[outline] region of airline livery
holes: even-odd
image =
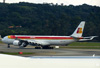
[[[95,37],[97,37],[97,36],[83,37],[82,36],[84,28],[85,22],[86,21],[82,21],[76,29],[72,35],[68,36],[40,36],[26,35],[12,35],[6,36],[1,40],[5,43],[8,44],[9,47],[11,43],[12,44],[16,46],[19,46],[21,48],[28,46],[26,45],[30,45],[37,46],[34,48],[39,49],[52,49],[54,48],[49,46],[52,45],[65,45],[69,44],[73,42],[80,41],[84,41],[91,40]]]

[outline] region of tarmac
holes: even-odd
[[[72,49],[64,48],[50,49],[34,49],[34,46],[28,46],[25,48],[21,49],[17,46],[11,45],[11,47],[9,48],[7,48],[7,44],[0,44],[0,53],[5,52],[27,52],[32,53],[34,54],[26,55],[22,55],[25,56],[95,56],[93,55],[98,56],[100,56],[100,49]],[[66,47],[67,47],[67,46],[66,45]]]

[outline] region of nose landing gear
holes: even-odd
[[[10,44],[8,44],[7,48],[10,48]]]

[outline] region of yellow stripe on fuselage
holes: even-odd
[[[12,39],[11,36],[8,36],[9,39]]]

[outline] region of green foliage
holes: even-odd
[[[21,3],[8,4],[0,3],[0,34],[4,36],[7,35],[19,34],[37,35],[71,35],[79,23],[84,20],[85,22],[86,20],[86,24],[84,32],[84,36],[86,36],[95,35],[100,36],[100,7],[92,6],[84,4],[79,6],[75,6],[71,5],[67,6],[61,5],[55,5],[50,3],[49,5],[48,3],[42,4],[37,4],[31,3],[19,2]],[[94,41],[100,41],[100,38],[98,38]],[[19,28],[17,28],[15,27],[18,26],[23,26]],[[9,26],[13,26],[13,28],[9,28]]]
[[[100,43],[98,42],[75,42],[71,44],[68,45],[71,46],[84,46],[82,47],[89,46],[99,46],[100,48]]]
[[[23,54],[19,54],[18,52],[0,52],[2,54],[14,55],[32,55],[36,53],[30,52],[23,52]]]
[[[71,48],[78,49],[100,49],[100,43],[98,42],[76,42],[72,43],[67,46],[61,46],[61,48],[70,48],[73,49]]]

